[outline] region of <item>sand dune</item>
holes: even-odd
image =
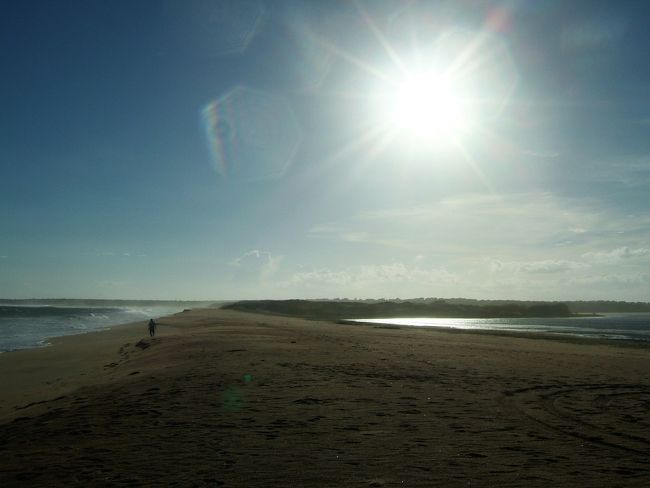
[[[405,328],[335,324],[213,310],[198,310],[163,319],[156,338],[146,338],[146,323],[119,327],[109,331],[59,339],[53,347],[0,355],[3,390],[0,405],[0,485],[5,486],[96,486],[377,487],[408,486],[650,486],[650,349]]]

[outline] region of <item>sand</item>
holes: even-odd
[[[650,486],[650,348],[432,330],[327,323],[216,310],[195,310],[164,319],[155,338],[147,337],[146,322],[118,327],[110,331],[57,339],[51,348],[0,354],[0,486],[168,486],[287,487],[578,486],[583,487]]]

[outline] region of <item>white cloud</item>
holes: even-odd
[[[586,268],[587,264],[574,261],[562,260],[554,260],[549,259],[545,260],[524,262],[518,261],[505,262],[496,260],[489,264],[492,272],[531,273],[554,273],[570,271]]]
[[[622,260],[650,256],[650,249],[646,248],[641,248],[631,249],[627,246],[623,246],[609,251],[605,251],[587,252],[582,255],[583,259],[595,263],[612,264],[620,262]]]
[[[613,274],[608,273],[606,274],[593,274],[571,278],[568,283],[575,285],[605,285],[606,287],[617,286],[635,286],[647,284],[650,284],[650,274],[646,273],[637,273],[625,274],[621,273]],[[647,296],[643,298],[626,298],[629,300],[637,300],[647,301]]]
[[[263,254],[269,254],[267,253],[263,253],[258,250],[252,250],[246,252],[242,255],[236,258],[228,263],[229,265],[238,267],[249,260],[251,258],[260,259]]]
[[[650,215],[628,213],[594,198],[561,197],[544,191],[502,195],[466,194],[443,199],[426,205],[379,209],[361,212],[338,221],[313,226],[308,233],[309,237],[336,241],[336,251],[353,253],[340,260],[289,273],[286,267],[276,277],[283,293],[304,296],[308,291],[310,296],[466,296],[500,298],[570,299],[612,297],[616,299],[642,299],[645,268],[650,254]],[[621,263],[615,271],[609,263]],[[603,279],[614,272],[617,278]],[[382,250],[379,245],[391,247]]]
[[[331,293],[337,296],[349,295],[366,297],[382,295],[391,296],[398,296],[419,295],[424,290],[429,290],[441,285],[445,286],[459,282],[459,277],[443,268],[438,269],[406,265],[398,262],[393,263],[353,266],[342,269],[319,268],[307,271],[300,271],[293,274],[285,281],[280,284],[283,288],[306,290],[318,290],[324,294]]]
[[[603,299],[643,300],[650,278],[650,273],[636,267],[628,268],[619,267],[612,274],[611,269],[600,268],[600,264],[583,261],[579,256],[574,259],[506,260],[490,258],[475,261],[473,266],[447,264],[426,266],[423,262],[414,262],[411,255],[408,262],[397,261],[385,263],[329,267],[301,268],[291,273],[279,274],[265,284],[269,287],[264,296],[285,297],[348,297],[352,298],[385,297],[395,297],[406,298],[424,296],[452,297],[459,296],[502,299],[544,299],[548,300]]]
[[[345,271],[335,271],[325,268],[322,268],[309,271],[303,271],[295,273],[284,283],[284,286],[297,285],[307,285],[311,286],[326,285],[331,285],[342,286],[347,285],[352,282],[353,278],[352,274]]]
[[[283,257],[281,256],[275,256],[268,252],[255,249],[246,252],[228,263],[231,266],[237,268],[241,275],[249,275],[253,274],[259,281],[265,281],[269,279],[279,271]]]

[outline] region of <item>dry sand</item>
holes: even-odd
[[[109,331],[59,339],[51,348],[0,354],[2,393],[0,404],[0,486],[183,486],[292,487],[574,486],[579,487],[650,486],[650,349],[644,348],[417,329],[335,324],[214,310],[198,310],[163,319],[156,338],[147,338],[145,323],[119,327]]]

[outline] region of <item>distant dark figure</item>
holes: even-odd
[[[157,324],[156,323],[154,320],[155,319],[150,319],[148,326],[149,334],[149,335],[153,337],[155,334]]]

